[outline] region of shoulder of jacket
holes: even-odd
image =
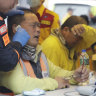
[[[46,9],[46,13],[48,13],[54,16],[60,16],[58,14],[50,10]]]
[[[53,47],[59,46],[59,42],[60,43],[58,38],[56,36],[50,35],[42,44],[42,46],[46,46],[46,43],[48,46],[47,47],[53,48],[51,47]],[[55,43],[55,46],[54,45]]]

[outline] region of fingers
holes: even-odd
[[[84,82],[88,80],[89,76],[88,73],[86,76],[82,77],[81,78],[81,82]]]
[[[85,67],[82,72],[81,79],[82,83],[83,82],[87,80],[88,80],[89,76],[89,70]]]
[[[85,66],[82,71],[82,75],[80,76],[85,77],[88,75],[89,75],[89,71]]]
[[[55,79],[58,83],[58,89],[65,88],[67,87],[68,89],[69,85],[69,81],[64,79],[65,78],[60,77],[56,77]]]
[[[76,72],[81,73],[83,74],[81,75],[85,74],[88,74],[89,73],[89,69],[86,68],[86,66],[80,66],[76,71]]]
[[[64,88],[68,88],[70,85],[68,80],[65,80],[63,77],[63,80]]]
[[[76,70],[74,73],[76,73],[74,75],[78,74],[78,75],[82,73],[83,66],[81,66],[77,69]],[[85,70],[85,69],[84,68],[84,70]]]
[[[71,28],[72,33],[76,36],[80,36],[85,30],[83,26],[81,25],[83,24],[79,24],[74,26]]]
[[[89,71],[85,66],[83,67],[81,66],[80,68],[76,70],[74,76],[75,74],[75,80],[79,82],[83,82],[87,80],[88,80],[89,76]]]

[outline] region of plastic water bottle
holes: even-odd
[[[88,54],[87,54],[85,49],[83,49],[81,54],[80,57],[80,66],[82,66],[82,71],[83,69],[83,67],[86,66],[89,70],[89,58]],[[88,80],[85,82],[79,83],[80,86],[88,85],[89,84],[89,80]],[[82,74],[82,73],[81,72],[81,74]]]
[[[89,58],[88,54],[87,54],[85,49],[83,49],[81,54],[80,57],[80,64],[82,67],[83,69],[83,66],[87,66],[85,67],[89,68]]]

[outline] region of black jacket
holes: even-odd
[[[4,35],[8,34],[9,33],[4,33],[3,36],[0,32],[0,71],[5,71],[6,72],[11,70],[15,67],[18,62],[20,53],[21,53],[21,51],[22,45],[18,42],[12,42],[8,43],[5,47],[4,43],[3,39],[2,39]],[[5,23],[5,21],[4,20],[0,20],[0,28],[2,28],[2,27]],[[1,15],[3,14],[0,14],[0,17],[3,17]],[[19,54],[19,55],[17,54],[18,52]]]

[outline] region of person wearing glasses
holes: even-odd
[[[18,26],[18,25],[25,29],[28,33],[30,36],[30,38],[27,44],[23,47],[21,55],[20,60],[14,69],[10,72],[4,73],[0,73],[0,76],[4,75],[0,80],[1,81],[0,84],[5,87],[6,87],[11,90],[16,94],[19,94],[23,92],[24,91],[30,91],[36,88],[39,88],[45,90],[53,90],[57,89],[64,88],[67,86],[69,86],[69,82],[71,84],[77,84],[78,82],[82,82],[87,80],[88,79],[88,75],[89,71],[84,67],[83,71],[81,67],[74,71],[68,71],[64,70],[59,67],[56,66],[50,61],[48,59],[42,51],[42,49],[38,44],[40,33],[40,25],[39,21],[37,17],[31,10],[25,9],[24,10],[24,15],[16,15],[9,18],[8,19],[8,25],[9,35],[12,41],[14,34],[20,29],[16,27]],[[67,79],[70,77],[70,80]],[[81,74],[82,71],[82,76]],[[81,79],[80,77],[81,75]]]

